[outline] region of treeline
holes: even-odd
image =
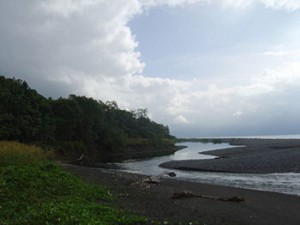
[[[135,111],[128,111],[120,109],[116,102],[104,102],[82,96],[70,95],[68,98],[48,99],[37,93],[37,91],[30,88],[26,82],[19,79],[10,79],[0,75],[0,140],[16,140],[26,143],[33,143],[44,147],[53,148],[58,155],[71,159],[79,157],[83,154],[88,158],[98,161],[103,161],[108,160],[110,155],[134,149],[164,148],[169,147],[174,145],[174,137],[170,135],[168,127],[153,121],[148,118],[146,109],[139,109]]]
[[[219,144],[225,142],[230,142],[228,141],[224,141],[227,139],[221,138],[176,138],[176,142],[193,142],[210,143]]]

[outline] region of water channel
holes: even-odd
[[[200,159],[202,160],[216,158],[213,156],[201,154],[201,152],[212,150],[234,147],[226,143],[218,144],[194,142],[179,143],[188,147],[178,151],[171,155],[141,160],[129,160],[119,164],[125,170],[130,172],[154,176],[164,174],[164,173],[173,171],[177,175],[175,179],[181,179],[196,182],[243,188],[275,192],[296,195],[300,195],[300,173],[285,173],[263,174],[244,174],[201,172],[183,171],[160,168],[159,165],[164,162],[172,160]]]

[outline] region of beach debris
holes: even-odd
[[[160,183],[161,178],[165,175],[167,175],[171,177],[176,177],[176,174],[173,172],[165,172],[161,174],[156,176],[146,176],[146,178],[144,178],[138,181],[131,184],[132,185],[138,185],[144,189],[145,190],[150,188],[152,183],[156,185]]]
[[[82,161],[84,156],[84,153],[80,154],[82,155],[76,160],[78,161]]]
[[[139,186],[144,190],[146,190],[150,188],[151,186],[151,184],[156,184],[156,185],[160,183],[160,176],[147,176],[147,177],[140,180],[131,184],[131,185],[135,185]]]
[[[191,192],[185,191],[183,192],[177,192],[173,193],[173,194],[172,198],[175,199],[193,198],[202,198],[215,200],[222,201],[239,202],[244,202],[245,200],[244,198],[239,196],[225,197],[211,196],[207,195],[195,194]]]
[[[171,177],[176,177],[176,173],[174,172],[168,172],[167,175]]]

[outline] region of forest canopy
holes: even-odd
[[[138,109],[135,111],[129,111],[120,109],[115,101],[104,102],[83,96],[70,95],[68,98],[59,98],[54,100],[41,95],[35,90],[30,88],[26,81],[13,78],[13,79],[0,76],[0,140],[15,140],[26,143],[30,143],[54,149],[57,154],[68,158],[77,157],[84,153],[98,161],[102,161],[106,159],[109,154],[124,152],[137,148],[141,149],[154,148],[166,148],[174,145],[174,137],[170,135],[168,126],[157,123],[151,120],[147,115],[147,109]]]

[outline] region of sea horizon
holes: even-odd
[[[225,136],[215,136],[201,137],[197,137],[195,138],[203,139],[214,139],[231,138],[244,138],[251,139],[255,138],[260,139],[300,139],[300,134],[285,134],[281,135],[239,135],[233,136],[235,135]],[[192,137],[194,138],[196,137]]]

